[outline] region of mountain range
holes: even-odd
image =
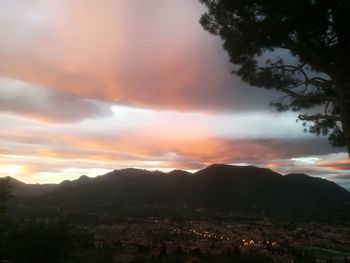
[[[188,204],[199,206],[231,207],[242,205],[256,205],[298,203],[324,204],[329,203],[350,203],[350,192],[330,181],[324,179],[312,177],[304,174],[292,174],[282,175],[271,170],[252,166],[237,166],[218,164],[213,164],[193,174],[185,171],[177,170],[168,173],[129,168],[115,171],[93,178],[82,175],[79,179],[72,181],[65,181],[60,184],[41,185],[37,184],[24,184],[12,178],[10,180],[14,196],[31,197],[35,196],[48,202],[59,203],[101,204],[108,205],[134,205],[157,204],[161,205],[178,204]]]
[[[27,184],[20,181],[14,178],[10,177],[6,177],[9,181],[9,183],[11,187],[11,191],[13,196],[39,196],[50,192],[57,188],[60,185],[54,184]]]

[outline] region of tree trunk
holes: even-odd
[[[335,20],[334,28],[334,32],[338,40],[337,46],[335,50],[334,63],[335,74],[336,86],[335,88],[338,96],[338,102],[341,120],[342,127],[345,138],[345,145],[346,145],[349,157],[350,159],[350,76],[349,78],[350,67],[349,60],[350,56],[350,52],[349,48],[350,44],[350,38],[347,27],[344,22],[345,20],[346,22],[349,14],[346,11],[349,6],[348,1],[340,1],[338,8],[334,12],[333,16]]]
[[[348,122],[344,121],[343,123],[342,121],[342,126],[345,138],[345,142],[347,149],[349,157],[350,159],[350,125],[348,120]]]
[[[350,159],[350,85],[346,85],[347,83],[341,87],[339,94],[339,104],[341,120],[342,128],[345,138],[345,145],[346,145],[349,157]]]

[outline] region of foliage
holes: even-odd
[[[38,263],[43,262],[65,262],[67,249],[69,248],[69,238],[68,226],[64,220],[59,220],[48,223],[38,222],[29,222],[23,221],[19,222],[11,221],[6,222],[6,225],[1,229],[0,234],[1,239],[0,246],[0,259],[6,259],[12,262],[21,262],[25,263],[34,262]]]
[[[6,203],[10,197],[11,196],[11,192],[9,183],[9,179],[7,178],[3,178],[1,179],[0,180],[0,214],[4,212],[5,212],[6,208]]]
[[[11,189],[9,183],[9,179],[0,179],[0,261],[22,263],[44,263],[49,262],[53,263],[66,262],[66,253],[70,243],[70,236],[68,224],[65,218],[47,222],[40,222],[29,220],[17,220],[5,213],[7,202],[11,195]]]
[[[288,0],[284,1],[266,0],[200,0],[209,10],[201,18],[201,25],[211,33],[220,36],[223,40],[223,47],[228,52],[231,63],[237,66],[236,73],[246,82],[257,87],[269,89],[275,89],[285,95],[271,104],[281,111],[291,110],[296,111],[304,111],[299,117],[308,132],[325,135],[329,135],[329,140],[336,146],[346,145],[350,152],[350,62],[350,36],[348,28],[350,21],[350,2],[342,0]]]

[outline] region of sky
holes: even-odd
[[[0,176],[11,176],[27,183],[57,183],[67,179],[73,180],[84,174],[92,177],[117,169],[129,167],[168,171],[175,169],[195,171],[213,163],[221,163],[267,167],[284,174],[300,172],[328,179],[350,188],[350,163],[345,148],[332,148],[327,142],[326,138],[304,133],[300,124],[296,123],[298,113],[277,113],[268,104],[282,94],[248,86],[232,73],[233,69],[218,37],[213,36],[202,29],[198,21],[205,8],[196,0],[103,0],[61,0],[57,1],[37,0],[0,0]]]

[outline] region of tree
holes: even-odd
[[[245,82],[260,88],[275,89],[284,94],[279,100],[272,103],[279,111],[303,111],[297,119],[302,121],[306,131],[313,133],[327,135],[331,143],[335,146],[346,146],[350,157],[350,32],[348,28],[350,24],[350,0],[286,0],[282,1],[272,0],[199,0],[209,9],[202,17],[200,21],[205,30],[222,38],[224,49],[228,52],[231,63],[235,65],[235,71]]]
[[[0,213],[3,213],[6,209],[6,204],[11,195],[11,191],[9,183],[9,179],[7,178],[1,178],[0,181]]]
[[[68,223],[63,219],[59,219],[47,223],[41,222],[25,221],[13,222],[10,228],[5,235],[5,241],[2,247],[0,245],[0,256],[9,260],[9,262],[27,262],[44,263],[48,262],[57,263],[66,262],[68,259],[68,250],[70,247],[70,242],[71,238]]]
[[[6,214],[6,207],[8,199],[11,197],[11,193],[10,178],[2,178],[0,181],[0,262],[33,262],[37,263],[44,262],[66,262],[67,256],[67,251],[70,247],[71,235],[68,223],[65,218],[60,218],[48,223],[35,222],[16,218],[16,220],[11,216]]]

